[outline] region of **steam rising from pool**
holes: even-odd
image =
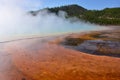
[[[66,14],[65,12],[61,11],[59,11],[59,15],[58,16],[53,13],[48,12],[50,11],[45,10],[41,11],[37,16],[34,16],[27,12],[26,12],[25,8],[22,7],[24,6],[20,6],[27,2],[28,3],[30,3],[30,0],[26,0],[26,2],[23,0],[13,0],[9,1],[5,0],[0,0],[0,42],[3,41],[20,38],[30,37],[37,36],[41,36],[56,35],[66,33],[77,32],[86,31],[102,29],[96,25],[88,23],[84,23],[84,22],[79,20],[76,18],[71,18],[67,19],[65,18]],[[27,6],[29,6],[28,4]]]

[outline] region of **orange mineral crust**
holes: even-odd
[[[11,42],[4,44],[4,48],[3,50],[11,55],[11,60],[13,65],[13,69],[15,69],[17,70],[12,73],[20,73],[26,77],[24,78],[25,77],[18,79],[11,79],[12,80],[53,80],[119,80],[120,78],[120,58],[110,57],[104,56],[100,56],[88,54],[73,50],[65,48],[64,47],[57,44],[53,44],[47,43],[44,39],[42,40],[36,39],[32,39],[30,40],[24,40]],[[10,80],[10,79],[6,79],[6,80]],[[15,77],[14,75],[13,77]]]

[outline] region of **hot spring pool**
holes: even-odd
[[[8,41],[10,40],[21,39],[25,38],[38,37],[50,36],[54,35],[58,35],[72,33],[83,32],[94,31],[99,30],[103,30],[107,29],[106,27],[97,25],[89,24],[74,24],[74,23],[70,25],[60,26],[60,25],[56,27],[55,26],[51,27],[46,27],[48,28],[44,27],[41,27],[41,26],[33,28],[29,28],[27,27],[26,29],[22,28],[24,29],[20,28],[22,29],[17,29],[13,30],[3,31],[3,34],[1,31],[0,34],[1,32],[0,37],[0,42]],[[57,23],[56,24],[57,26]]]

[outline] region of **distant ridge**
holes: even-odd
[[[50,11],[50,12],[58,14],[59,11],[65,11],[68,15],[68,17],[74,17],[74,16],[87,22],[94,23],[102,25],[120,25],[120,7],[114,8],[106,8],[102,10],[88,10],[83,7],[82,7],[78,5],[74,4],[72,5],[67,5],[58,7],[50,8],[44,8],[47,9]],[[38,13],[43,10],[44,10],[43,8],[42,10],[34,11],[30,11],[30,14],[31,12],[34,16],[38,14],[36,13]]]
[[[70,5],[58,7],[52,8],[48,8],[49,11],[57,13],[60,11],[63,11],[68,12],[66,13],[70,16],[77,16],[81,14],[82,14],[88,10],[78,5],[74,4],[72,5]]]

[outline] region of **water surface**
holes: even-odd
[[[41,25],[37,27],[33,28],[28,28],[24,29],[20,28],[22,29],[9,30],[11,31],[8,30],[7,32],[3,32],[3,34],[0,34],[1,38],[0,36],[0,42],[8,41],[10,40],[21,39],[25,38],[38,37],[50,36],[54,35],[58,35],[70,33],[85,32],[91,31],[102,30],[107,29],[107,28],[102,26],[90,24],[83,24],[79,23],[75,24],[77,23],[73,23],[70,25],[63,25],[65,26],[61,25],[57,25],[57,22],[55,25],[57,26],[48,27],[44,27],[42,26],[41,28]]]

